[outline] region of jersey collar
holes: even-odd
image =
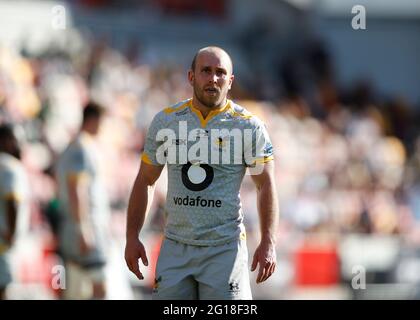
[[[229,110],[231,107],[231,100],[227,99],[225,106],[219,109],[213,110],[208,114],[206,118],[204,118],[201,112],[195,107],[193,106],[192,99],[193,101],[192,97],[189,102],[189,106],[192,112],[196,114],[200,121],[201,127],[205,128],[208,122],[217,115]]]

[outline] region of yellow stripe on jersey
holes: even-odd
[[[142,156],[141,157],[141,161],[142,161],[147,164],[149,165],[158,166],[163,166],[160,164],[155,164],[152,162],[147,154],[143,152]]]
[[[152,165],[154,164],[152,162],[146,153],[143,153],[141,157],[141,160],[147,164]]]
[[[195,113],[198,117],[200,121],[201,126],[204,128],[205,128],[208,122],[213,118],[219,114],[225,111],[231,107],[231,105],[230,100],[227,100],[227,102],[225,106],[223,108],[215,110],[210,111],[210,112],[205,119],[202,114],[197,108],[193,106],[192,101],[191,99],[190,102],[190,107],[191,111]]]
[[[269,156],[267,157],[259,158],[254,161],[254,164],[259,164],[266,163],[270,161],[274,160],[274,156]]]
[[[175,108],[169,107],[164,109],[164,111],[166,114],[170,114],[174,112],[179,111],[187,107],[189,107],[190,103],[191,100],[189,100],[187,101],[180,106]]]

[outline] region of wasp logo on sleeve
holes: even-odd
[[[267,143],[264,149],[264,154],[268,155],[272,155],[273,153],[273,147],[271,143],[272,142],[267,142]]]
[[[212,183],[214,176],[214,171],[212,167],[207,164],[197,163],[193,164],[189,161],[187,164],[183,165],[182,170],[182,182],[186,188],[192,191],[201,191],[205,189]]]

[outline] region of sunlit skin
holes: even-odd
[[[189,70],[188,75],[188,79],[193,88],[193,106],[200,110],[205,118],[211,110],[222,108],[227,103],[227,95],[232,85],[234,78],[231,59],[225,51],[216,47],[208,47],[199,51],[197,56],[194,70]]]

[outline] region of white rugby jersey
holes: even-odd
[[[229,100],[223,108],[211,111],[206,118],[192,104],[192,98],[176,104],[159,112],[154,118],[148,130],[142,161],[154,165],[167,165],[168,179],[168,189],[166,201],[167,220],[165,230],[166,237],[186,244],[206,246],[222,244],[245,235],[239,190],[247,167],[273,160],[273,148],[263,122],[242,107]]]
[[[58,193],[60,204],[61,217],[62,221],[60,225],[60,247],[64,255],[68,258],[74,259],[80,256],[78,241],[80,236],[78,232],[79,228],[76,224],[70,210],[71,203],[69,202],[68,189],[68,180],[79,176],[86,180],[87,184],[88,200],[88,205],[89,211],[87,217],[90,223],[95,239],[95,245],[99,248],[103,249],[106,245],[107,230],[110,216],[110,210],[108,197],[102,177],[100,168],[101,164],[99,155],[92,137],[89,134],[82,132],[69,145],[61,155],[57,163],[56,169],[56,173],[58,184]],[[95,255],[92,253],[84,258]]]

